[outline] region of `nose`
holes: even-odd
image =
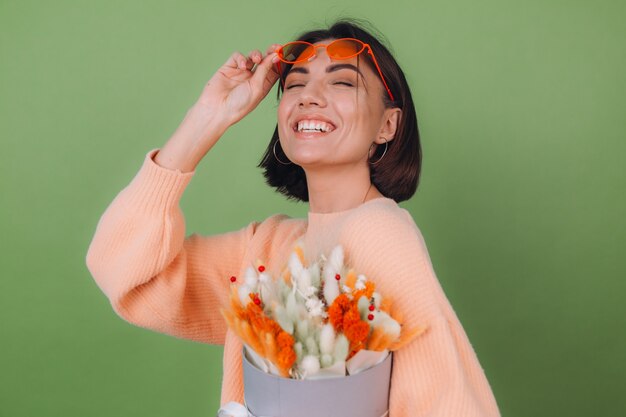
[[[311,80],[302,87],[300,91],[300,95],[298,99],[298,103],[300,107],[307,107],[312,106],[325,107],[327,103],[323,89],[319,82]]]

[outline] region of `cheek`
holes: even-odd
[[[283,99],[279,103],[277,111],[277,119],[279,131],[283,130],[283,126],[287,126],[288,112],[288,106]]]
[[[377,113],[375,108],[372,108],[371,103],[370,103],[362,98],[359,98],[353,107],[353,118],[359,121],[362,127],[365,128],[373,123],[377,118]]]

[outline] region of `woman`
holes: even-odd
[[[266,260],[267,269],[275,271],[284,266],[295,242],[302,238],[310,261],[341,243],[351,266],[375,280],[378,290],[393,300],[409,327],[427,329],[394,355],[389,416],[499,416],[497,405],[481,367],[463,329],[436,278],[423,238],[409,213],[396,204],[413,196],[419,179],[421,157],[416,117],[410,91],[401,69],[387,49],[371,34],[350,21],[340,21],[328,29],[305,33],[298,39],[316,45],[271,45],[264,54],[255,50],[247,56],[235,52],[210,80],[197,101],[164,148],[149,151],[138,174],[107,209],[99,223],[86,259],[89,269],[119,315],[133,324],[180,337],[224,346],[224,372],[221,402],[243,401],[241,341],[227,328],[218,310],[228,300],[230,277],[237,276],[257,259]],[[178,202],[201,160],[228,128],[253,110],[280,78],[277,127],[261,162],[268,183],[289,198],[309,202],[308,219],[295,219],[279,214],[223,235],[185,237],[185,223]]]

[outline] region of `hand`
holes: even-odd
[[[195,106],[207,111],[206,113],[218,118],[227,128],[240,120],[253,110],[268,93],[279,77],[275,64],[278,60],[275,52],[280,45],[274,43],[266,51],[264,57],[259,50],[252,51],[247,57],[238,52],[233,53],[223,66],[219,68],[205,86]]]
[[[277,59],[275,51],[280,45],[274,44],[267,49],[265,57],[257,50],[252,51],[247,57],[239,53],[234,53],[206,84],[198,100],[187,112],[184,119],[171,137],[155,158],[155,162],[165,168],[181,170],[183,172],[191,172],[231,125],[237,122],[253,110],[266,95],[280,76],[274,68],[274,63]]]

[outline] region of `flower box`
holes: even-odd
[[[387,416],[392,364],[392,353],[388,354],[382,362],[357,374],[340,377],[313,379],[296,379],[280,377],[263,371],[256,367],[244,348],[243,353],[244,392],[245,404],[249,413],[255,417],[382,417]]]

